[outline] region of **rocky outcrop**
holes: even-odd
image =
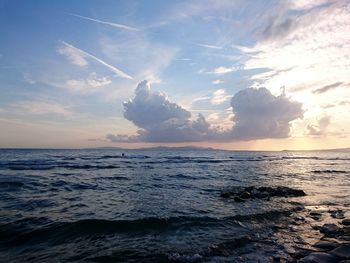
[[[236,202],[243,202],[249,199],[268,199],[272,197],[298,197],[307,195],[303,190],[295,189],[283,186],[273,187],[259,187],[251,186],[249,187],[243,187],[245,188],[240,187],[231,189],[227,191],[222,192],[220,196],[224,198],[229,198],[233,197]]]

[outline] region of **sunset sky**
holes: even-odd
[[[263,150],[341,148],[350,146],[350,0],[262,0],[250,1],[244,0],[140,1],[38,1],[0,0],[0,147],[20,147],[71,148],[109,146],[133,148],[163,145],[176,146],[193,145],[229,149]]]

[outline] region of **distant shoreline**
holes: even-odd
[[[202,147],[190,146],[176,147],[160,146],[155,147],[150,147],[132,148],[110,147],[94,147],[88,148],[90,147],[82,148],[39,148],[41,147],[36,148],[30,147],[18,147],[10,148],[6,147],[2,148],[0,146],[0,150],[107,150],[130,151],[167,151],[171,150],[194,151],[217,151],[240,152],[318,152],[322,151],[327,152],[350,152],[350,148],[321,149],[301,150],[239,150],[231,149],[233,150],[224,149],[220,149],[208,147]]]

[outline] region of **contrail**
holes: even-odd
[[[73,49],[90,58],[98,62],[103,65],[122,78],[133,79],[133,78],[121,70],[105,62],[99,58],[80,49],[75,47],[72,45],[64,41],[60,41],[62,44]]]
[[[116,28],[128,30],[133,31],[138,31],[140,30],[134,27],[131,27],[126,25],[114,23],[109,22],[100,20],[87,17],[76,14],[70,13],[68,14],[70,15],[87,20],[93,21],[98,23],[108,25]]]

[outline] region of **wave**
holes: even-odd
[[[171,177],[172,177],[180,179],[191,179],[195,180],[198,179],[202,179],[202,177],[196,176],[192,176],[180,173],[179,174],[171,175],[168,176]]]
[[[63,168],[73,170],[77,169],[77,170],[81,169],[88,170],[94,169],[92,170],[109,169],[113,169],[120,168],[120,166],[116,165],[100,165],[80,164],[82,165],[76,164],[65,164],[63,165],[57,164],[37,165],[33,164],[35,165],[14,165],[2,166],[10,170],[20,171],[29,170],[52,170],[58,168]]]
[[[332,157],[327,158],[323,157],[311,156],[284,156],[280,158],[282,159],[291,160],[314,160],[331,161],[345,161],[350,160],[350,158]]]
[[[37,181],[38,177],[34,179],[35,178],[28,177],[5,175],[0,174],[0,190],[5,192],[12,191],[17,191],[25,189],[29,189],[34,190],[32,189],[37,189],[40,187],[44,187],[48,186],[44,183],[42,183]]]
[[[6,224],[0,226],[0,244],[6,245],[19,245],[23,243],[34,242],[44,242],[49,240],[57,243],[70,241],[83,236],[108,235],[115,234],[138,235],[161,233],[167,231],[175,231],[182,227],[190,228],[201,227],[235,227],[242,228],[240,221],[261,221],[272,220],[292,214],[292,210],[278,210],[274,211],[269,211],[265,213],[245,215],[237,215],[223,218],[201,217],[190,217],[186,216],[163,218],[151,217],[132,220],[113,220],[91,219],[86,219],[73,222],[58,222],[49,224],[43,227],[35,226],[38,220],[32,218]]]
[[[91,160],[116,159],[147,159],[152,157],[145,155],[103,155],[101,156],[80,156],[79,158],[82,160]]]
[[[314,156],[284,156],[280,159],[293,160],[318,160],[322,159],[322,158]]]
[[[53,191],[58,190],[62,188],[63,188],[70,191],[75,190],[84,190],[91,189],[95,190],[98,189],[98,186],[94,184],[82,183],[76,183],[68,182],[63,180],[59,180],[52,183],[51,182],[51,187],[54,187],[49,190]]]
[[[349,172],[350,171],[338,170],[314,170],[311,172],[318,174],[327,173],[331,173],[344,174],[348,174]]]
[[[11,189],[16,190],[14,189],[22,188],[24,185],[24,183],[17,181],[1,181],[0,184],[0,189],[4,190],[5,189]]]

